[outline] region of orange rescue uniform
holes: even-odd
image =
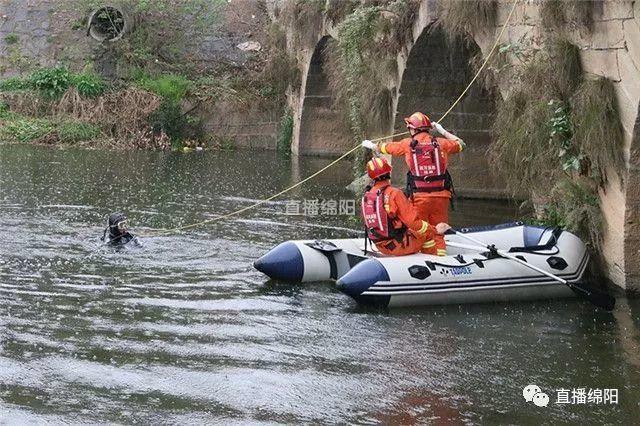
[[[451,192],[446,189],[437,191],[429,192],[416,192],[411,196],[411,200],[417,211],[418,217],[433,225],[443,222],[449,223],[448,210],[451,196]],[[412,137],[395,142],[386,143],[380,144],[380,151],[384,154],[389,154],[393,156],[400,156],[404,155],[407,165],[411,164],[412,158],[411,147]],[[445,165],[448,161],[448,155],[458,153],[463,150],[463,145],[456,140],[452,140],[443,138],[435,138],[440,148],[440,152],[444,159]],[[442,256],[446,255],[446,246],[443,235],[435,235],[435,239],[437,254]],[[432,136],[426,132],[422,132],[412,136],[420,143],[431,142]]]
[[[391,221],[394,228],[400,228],[403,224],[408,228],[404,238],[400,242],[394,239],[376,243],[376,246],[382,254],[398,256],[412,254],[419,252],[436,255],[436,243],[434,240],[435,232],[434,228],[426,221],[419,219],[416,209],[400,189],[390,186],[388,181],[377,181],[370,190],[375,192],[384,187],[388,186],[384,192],[384,207]]]

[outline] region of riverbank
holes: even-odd
[[[114,7],[103,7],[98,3],[81,0],[64,0],[55,4],[37,1],[27,6],[18,2],[8,1],[7,7],[12,17],[0,16],[0,56],[3,60],[0,69],[0,112],[5,111],[3,121],[10,127],[3,132],[4,140],[52,144],[81,143],[86,146],[126,149],[180,149],[184,147],[206,146],[212,148],[251,146],[249,138],[269,136],[275,149],[281,122],[286,122],[285,94],[287,87],[299,77],[292,56],[286,50],[283,30],[268,17],[263,4],[259,2],[239,2],[230,6],[226,1],[160,2],[126,2]],[[233,129],[244,116],[255,117],[246,131]],[[285,131],[283,146],[288,147],[290,136]],[[42,22],[42,28],[37,28],[30,17]]]

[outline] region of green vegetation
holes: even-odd
[[[278,136],[277,137],[277,150],[286,153],[290,153],[291,149],[291,145],[293,133],[293,126],[294,122],[293,118],[293,114],[290,108],[287,108],[284,113],[281,119]]]
[[[23,90],[31,88],[31,84],[29,80],[18,77],[11,77],[4,80],[0,80],[0,91],[12,91]]]
[[[108,86],[104,80],[97,74],[90,72],[86,72],[78,74],[71,75],[71,79],[70,84],[75,87],[80,95],[84,97],[96,97],[102,95],[107,90]]]
[[[15,77],[0,81],[0,92],[24,93],[25,103],[14,97],[14,105],[24,115],[8,124],[10,130],[15,131],[17,136],[4,138],[21,142],[33,141],[55,132],[55,137],[51,136],[49,142],[71,143],[80,141],[97,139],[102,135],[132,139],[149,126],[158,134],[167,134],[176,148],[181,141],[198,129],[199,120],[182,112],[181,103],[193,85],[186,77],[173,74],[161,75],[153,77],[143,73],[137,73],[134,84],[145,90],[138,91],[120,87],[113,89],[99,76],[91,72],[74,73],[63,67],[38,69],[28,76],[23,78]],[[28,101],[34,95],[50,105],[46,108],[30,105]],[[53,118],[41,120],[43,111]],[[162,99],[155,104],[149,96],[157,100],[156,94]]]
[[[624,170],[623,143],[623,130],[616,100],[614,85],[612,81],[602,76],[596,80],[587,80],[577,89],[572,99],[573,110],[571,118],[573,127],[574,139],[584,154],[586,162],[584,172],[601,186],[607,182],[607,170],[611,168],[616,171]]]
[[[18,35],[12,33],[5,36],[5,40],[4,38],[6,44],[9,45],[17,44],[19,42],[19,38]]]
[[[68,88],[71,82],[71,75],[65,67],[57,67],[53,68],[42,68],[34,72],[29,78],[29,83],[32,88],[39,91],[47,97],[52,99],[60,97]]]
[[[27,118],[15,115],[5,116],[2,119],[2,126],[0,126],[0,139],[9,141],[26,142],[30,142],[43,137],[53,131],[54,127],[49,120],[41,119]]]
[[[182,111],[181,103],[194,87],[194,83],[185,76],[176,74],[168,74],[152,77],[138,70],[134,78],[135,83],[140,87],[159,96],[162,100],[160,107],[150,115],[150,123],[155,132],[165,132],[171,139],[173,148],[179,148],[181,143],[186,137],[186,132],[190,125],[197,123],[197,120]],[[197,138],[203,136],[198,133]]]
[[[564,178],[555,184],[539,218],[533,221],[541,225],[548,226],[558,226],[570,230],[585,239],[589,246],[593,249],[601,248],[602,242],[602,225],[603,221],[597,189],[593,182],[582,178]]]
[[[590,241],[592,247],[598,247],[601,241],[600,213],[598,191],[606,183],[608,170],[622,171],[624,164],[622,153],[622,130],[615,99],[613,83],[608,79],[584,80],[577,49],[565,40],[549,40],[545,50],[536,52],[514,70],[512,91],[497,108],[494,130],[495,138],[491,161],[502,171],[508,186],[514,193],[529,194],[546,204],[541,221],[552,224],[561,224]]]
[[[102,134],[101,130],[98,126],[87,123],[60,120],[55,118],[42,118],[28,117],[17,113],[11,112],[7,104],[0,102],[0,140],[12,142],[28,143],[29,142],[51,143],[58,142],[68,144],[96,139]]]
[[[339,22],[354,11],[358,6],[361,2],[358,0],[326,0],[324,12],[331,21],[335,23]]]
[[[134,80],[137,85],[142,88],[156,94],[166,100],[175,103],[180,102],[187,94],[193,86],[193,82],[183,75],[171,74],[166,74],[153,77],[140,71],[138,71],[134,77]]]
[[[56,127],[57,134],[61,143],[74,143],[84,141],[89,141],[98,138],[101,134],[101,129],[97,126],[89,123],[75,122],[61,122]]]
[[[0,81],[0,92],[5,91],[10,91],[31,90],[36,91],[46,99],[58,99],[71,87],[75,87],[82,96],[89,97],[95,97],[104,93],[108,87],[102,78],[96,74],[89,72],[85,72],[77,74],[71,72],[65,67],[57,67],[53,68],[40,68],[27,77],[12,77]]]

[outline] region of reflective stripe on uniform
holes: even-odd
[[[418,232],[419,234],[424,235],[427,231],[429,227],[429,225],[426,221],[422,221],[422,226]]]
[[[435,242],[432,238],[431,240],[428,240],[423,243],[422,248],[431,248],[435,246]]]
[[[437,255],[440,256],[446,256],[446,249],[437,249]]]
[[[382,154],[389,154],[386,151],[386,144],[381,144],[379,149]]]

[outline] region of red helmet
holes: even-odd
[[[375,179],[386,174],[389,174],[392,170],[391,166],[386,159],[377,157],[370,160],[367,164],[367,171],[368,175],[371,179]]]
[[[426,130],[432,127],[430,119],[424,114],[420,112],[415,112],[409,117],[404,119],[405,123],[406,123],[408,128],[413,129],[422,130]]]

